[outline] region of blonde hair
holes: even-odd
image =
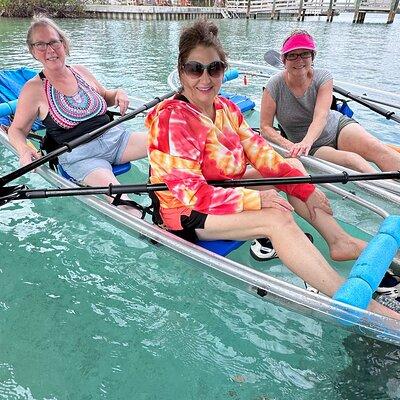
[[[63,44],[65,51],[66,55],[69,56],[70,46],[70,42],[67,36],[63,30],[59,28],[57,24],[52,20],[44,15],[40,14],[33,16],[32,21],[29,28],[28,28],[26,40],[30,53],[32,54],[33,46],[32,37],[34,32],[36,28],[41,27],[49,27],[55,30]]]

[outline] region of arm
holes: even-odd
[[[94,76],[88,69],[81,65],[75,65],[74,68],[78,71],[80,75],[84,77],[87,82],[93,86],[96,90],[105,100],[108,106],[115,106],[120,108],[121,115],[124,115],[129,105],[129,100],[124,90],[120,88],[116,89],[106,89]]]
[[[268,140],[273,142],[290,151],[293,145],[293,143],[279,134],[273,127],[273,122],[276,112],[276,104],[268,91],[268,89],[264,89],[261,103],[260,118],[260,127],[262,135]]]
[[[39,88],[35,78],[26,83],[21,92],[18,101],[15,117],[8,131],[9,140],[11,144],[16,150],[20,159],[21,166],[29,164],[34,159],[40,158],[40,154],[36,150],[29,146],[26,139],[34,121],[39,114],[40,109],[41,91],[41,85]]]
[[[231,117],[233,121],[233,126],[237,126],[237,131],[240,137],[241,142],[249,162],[259,171],[262,176],[266,178],[271,177],[286,177],[305,176],[301,171],[293,167],[288,163],[272,148],[264,138],[256,134],[248,125],[237,106],[231,103],[229,105]],[[290,195],[292,195],[303,201],[307,201],[315,189],[315,186],[310,184],[296,184],[292,185],[276,185],[276,187]]]
[[[153,177],[166,183],[170,191],[179,202],[200,212],[211,214],[221,214],[236,213],[246,210],[259,210],[261,206],[261,200],[259,191],[242,188],[222,188],[209,185],[203,175],[201,163],[205,141],[210,126],[206,126],[203,121],[186,110],[176,109],[165,109],[149,123],[154,114],[150,113],[147,120],[150,129],[149,136],[149,157]]]
[[[302,141],[294,145],[290,155],[293,157],[297,157],[303,154],[307,156],[313,143],[318,139],[327,123],[327,119],[332,101],[333,85],[333,80],[330,79],[319,87],[317,94],[316,104],[314,110],[312,122],[309,127],[306,135]]]

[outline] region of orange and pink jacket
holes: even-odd
[[[208,184],[206,180],[239,179],[243,177],[248,162],[265,177],[286,177],[303,176],[302,172],[292,167],[269,145],[265,139],[256,133],[249,127],[237,106],[225,98],[217,97],[214,102],[216,117],[214,122],[206,116],[194,105],[178,99],[166,100],[153,109],[146,118],[146,125],[149,129],[148,147],[151,170],[151,183],[165,182],[170,191],[156,192],[160,202],[160,214],[169,229],[181,229],[180,214],[189,215],[191,210],[207,214],[226,214],[237,213],[247,210],[261,210],[261,199],[259,191],[240,187],[234,188],[215,187]],[[279,189],[304,201],[314,192],[314,186],[310,184],[296,184],[294,185],[276,185]]]

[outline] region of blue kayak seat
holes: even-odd
[[[129,171],[131,168],[131,164],[132,163],[128,162],[126,163],[117,165],[113,165],[112,168],[114,175],[117,176]],[[74,177],[69,176],[67,172],[64,170],[60,164],[57,165],[58,171],[58,173],[65,178],[71,181],[75,181]]]
[[[242,95],[234,94],[221,90],[218,94],[230,100],[237,105],[242,113],[254,109],[255,105],[254,101],[252,101],[249,97]]]
[[[225,256],[241,246],[241,245],[246,242],[242,241],[228,240],[215,240],[211,241],[199,240],[195,243],[199,246],[215,253],[222,256]]]

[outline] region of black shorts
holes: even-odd
[[[170,232],[184,239],[193,243],[199,240],[199,239],[196,233],[196,229],[204,229],[205,222],[207,218],[207,214],[202,213],[192,210],[190,216],[181,215],[181,224],[183,228],[182,230],[170,230]]]

